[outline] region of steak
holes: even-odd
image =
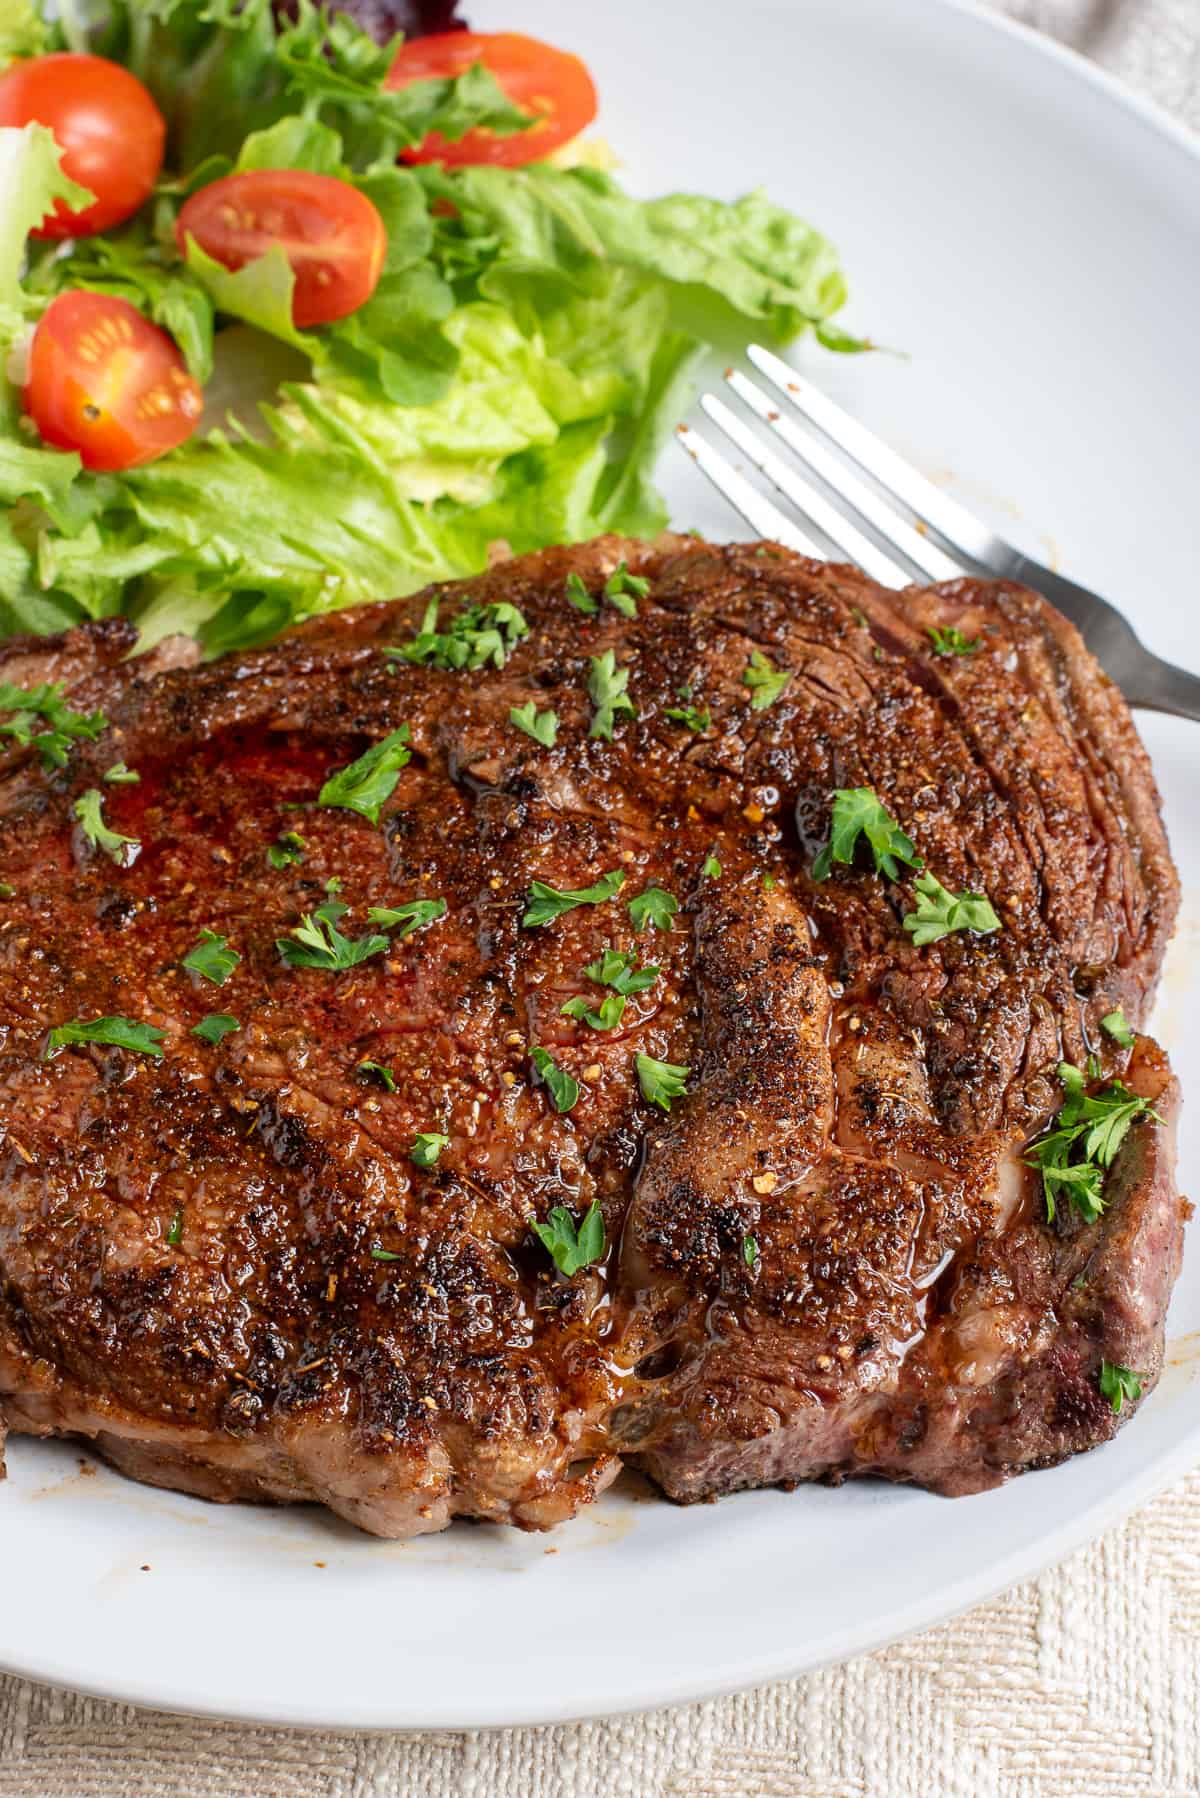
[[[62,766],[9,736],[0,791],[0,1411],[9,1431],[81,1437],[130,1476],[212,1498],[317,1502],[385,1537],[438,1529],[459,1514],[541,1529],[571,1515],[630,1464],[682,1501],[773,1483],[870,1475],[966,1494],[1105,1442],[1138,1407],[1101,1389],[1102,1362],[1156,1380],[1186,1211],[1172,1183],[1174,1082],[1158,1046],[1100,1021],[1145,1022],[1178,897],[1151,769],[1123,702],[1066,621],[1024,588],[969,580],[899,593],[771,546],[605,540],[524,558],[412,598],[314,619],[268,647],[199,665],[181,640],[131,661],[132,626],[114,619],[7,646],[4,680],[64,683],[72,707],[108,722],[71,742]],[[1028,1150],[1063,1106],[1062,1062],[1151,1101],[1121,1142],[1092,1222],[1061,1193],[1053,1221]],[[869,788],[948,892],[987,895],[1000,926],[913,940],[914,867],[875,870],[864,845],[817,880],[835,794]],[[161,1034],[131,1047],[51,1031],[114,1016]],[[349,810],[337,773],[382,744],[374,776]],[[207,930],[240,959],[193,957]]]

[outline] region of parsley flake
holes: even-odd
[[[669,1113],[672,1100],[686,1094],[686,1083],[692,1069],[688,1066],[661,1062],[639,1052],[634,1059],[641,1093],[647,1102]]]
[[[423,1169],[429,1169],[436,1165],[442,1151],[448,1144],[450,1140],[448,1135],[435,1132],[421,1132],[415,1139],[410,1150],[410,1158],[415,1165]]]
[[[589,591],[579,574],[574,571],[567,576],[566,587],[566,598],[573,607],[585,615],[592,616],[599,612],[599,603]]]
[[[46,769],[64,767],[72,741],[83,739],[94,741],[108,726],[108,719],[99,711],[89,715],[76,712],[65,704],[62,684],[48,683],[27,690],[6,682],[0,684],[0,713],[13,714],[4,722],[0,722],[0,735],[9,735],[24,747],[35,746]]]
[[[1135,1038],[1134,1032],[1125,1018],[1122,1008],[1118,1008],[1102,1018],[1101,1027],[1120,1048],[1130,1049],[1134,1046]]]
[[[717,879],[721,877],[722,871],[722,865],[715,855],[709,854],[702,865],[701,874],[705,879]]]
[[[649,594],[650,582],[644,577],[634,576],[629,571],[626,563],[623,559],[606,582],[603,590],[605,599],[622,615],[630,619],[638,617],[637,600]]]
[[[129,769],[123,761],[118,761],[108,768],[102,777],[105,783],[112,784],[135,784],[140,782],[140,776],[137,771]]]
[[[91,788],[84,792],[75,804],[73,811],[86,839],[120,866],[129,867],[142,849],[140,839],[123,836],[107,827],[103,818],[103,798],[98,788]]]
[[[392,1263],[402,1260],[401,1254],[378,1247],[372,1247],[370,1253],[372,1260],[383,1263]]]
[[[610,992],[601,1000],[598,1010],[592,1009],[584,996],[577,996],[564,1003],[560,1009],[561,1015],[568,1016],[578,1022],[583,1022],[596,1031],[606,1031],[616,1028],[623,1016],[626,1005],[626,996],[617,992]]]
[[[539,713],[533,700],[524,705],[511,707],[509,714],[509,722],[544,747],[551,748],[555,746],[558,721],[556,712],[552,709]]]
[[[927,870],[917,878],[914,889],[917,896],[917,907],[903,918],[903,928],[912,935],[914,946],[920,947],[939,940],[951,933],[968,930],[982,936],[1001,929],[1001,922],[986,896],[965,892],[954,896]]]
[[[401,771],[411,758],[408,726],[401,726],[374,745],[355,761],[330,776],[321,788],[317,802],[319,806],[356,811],[374,825],[378,824],[382,806],[392,794]]]
[[[742,1258],[745,1265],[748,1269],[752,1270],[757,1266],[759,1258],[759,1249],[756,1238],[751,1234],[745,1234],[742,1240]]]
[[[742,675],[743,684],[751,691],[751,708],[757,711],[766,709],[780,697],[792,678],[791,670],[778,670],[762,651],[757,649],[752,652],[749,663]]]
[[[627,906],[635,931],[639,934],[649,925],[658,930],[669,931],[678,909],[678,901],[669,893],[657,886],[651,886],[642,893],[629,901]]]
[[[625,872],[619,868],[608,872],[590,886],[582,889],[559,890],[541,881],[532,881],[527,898],[527,908],[521,920],[522,927],[530,928],[542,925],[579,906],[607,902],[620,890],[625,880]]]
[[[661,970],[658,964],[647,964],[639,968],[636,964],[636,955],[605,947],[600,959],[587,965],[584,970],[585,976],[594,983],[608,986],[623,996],[645,990],[655,982]]]
[[[106,1016],[87,1021],[76,1019],[53,1028],[49,1031],[43,1060],[53,1059],[64,1047],[81,1044],[94,1043],[122,1048],[135,1053],[161,1057],[164,1033],[158,1028],[120,1016]]]
[[[239,1021],[230,1014],[209,1014],[192,1028],[191,1034],[215,1046],[227,1035],[240,1029]]]
[[[578,1229],[569,1211],[560,1205],[552,1208],[545,1223],[532,1223],[531,1229],[548,1252],[561,1273],[569,1279],[583,1268],[600,1260],[606,1249],[606,1235],[604,1221],[598,1200],[593,1199]]]
[[[197,944],[182,960],[182,967],[219,986],[223,985],[233,972],[241,958],[237,952],[229,949],[226,937],[204,928]]]
[[[1104,1210],[1103,1185],[1105,1172],[1110,1168],[1134,1120],[1143,1117],[1162,1122],[1146,1098],[1133,1094],[1117,1079],[1092,1096],[1086,1093],[1083,1072],[1065,1061],[1057,1069],[1067,1095],[1052,1130],[1028,1146],[1027,1163],[1041,1171],[1048,1221],[1056,1217],[1056,1195],[1065,1196],[1087,1224],[1095,1222]]]
[[[307,845],[304,838],[298,832],[290,831],[281,834],[274,843],[268,846],[267,857],[270,866],[279,870],[291,865],[302,863]]]
[[[614,723],[621,718],[634,719],[637,715],[636,708],[627,693],[629,669],[617,668],[614,650],[610,649],[591,659],[591,672],[588,682],[588,693],[596,709],[588,733],[589,737],[612,741]]]
[[[490,662],[498,669],[503,668],[516,643],[529,632],[530,626],[518,608],[509,603],[468,604],[450,620],[446,630],[440,633],[437,628],[439,605],[436,597],[429,601],[418,634],[408,644],[383,651],[392,660],[433,666],[444,671],[477,670]]]
[[[335,927],[348,908],[339,901],[329,900],[304,917],[299,925],[292,928],[289,938],[276,939],[276,946],[284,962],[291,967],[340,971],[348,969],[390,948],[389,938],[378,934],[366,934],[355,940],[348,939]]]
[[[172,1218],[165,1237],[166,1243],[170,1246],[178,1246],[182,1243],[183,1225],[183,1210],[180,1206],[175,1212]]]
[[[691,731],[699,733],[708,729],[712,722],[711,712],[706,706],[702,711],[689,703],[682,706],[666,707],[663,716],[670,721],[681,725]],[[690,692],[680,693],[680,698],[690,699]]]
[[[898,876],[900,862],[916,870],[924,867],[923,859],[916,854],[913,843],[889,815],[871,788],[835,789],[829,843],[820,851],[813,865],[813,878],[820,882],[828,877],[833,862],[848,864],[852,863],[859,836],[865,836],[873,858],[875,871],[895,880]]]
[[[578,1100],[581,1090],[579,1083],[556,1063],[546,1049],[538,1045],[531,1045],[530,1056],[536,1070],[547,1089],[558,1112],[567,1113],[572,1109]]]
[[[955,626],[940,628],[936,626],[929,626],[926,631],[932,642],[932,653],[939,656],[950,657],[962,657],[972,655],[983,647],[982,638],[968,640]]]
[[[408,901],[395,908],[372,907],[367,911],[368,921],[385,929],[397,931],[395,941],[402,941],[413,932],[434,922],[444,916],[447,910],[447,903],[443,897],[434,899]]]
[[[374,1080],[390,1093],[396,1092],[396,1082],[391,1069],[371,1059],[364,1058],[356,1065],[356,1072],[363,1080]]]
[[[1109,1400],[1113,1413],[1120,1414],[1126,1398],[1133,1402],[1140,1398],[1146,1376],[1118,1364],[1114,1364],[1102,1359],[1099,1376],[1099,1388],[1102,1395]]]

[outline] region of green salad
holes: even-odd
[[[211,653],[264,641],[298,618],[480,570],[498,544],[518,552],[611,530],[646,536],[667,522],[652,470],[665,434],[677,420],[697,353],[757,336],[784,343],[809,327],[834,351],[864,347],[831,322],[847,291],[835,252],[824,236],[756,191],[732,204],[689,194],[634,200],[609,173],[538,136],[539,119],[483,56],[465,63],[472,34],[459,39],[453,73],[433,74],[428,53],[399,84],[400,42],[380,46],[345,15],[300,7],[278,19],[267,0],[110,0],[97,14],[68,0],[43,17],[27,0],[0,1],[0,632],[46,632],[122,611],[139,621],[145,646],[176,630],[197,634]],[[90,187],[57,125],[30,95],[51,55],[56,106],[102,57],[133,76]],[[316,266],[290,239],[310,194],[341,196],[358,237]],[[221,235],[250,220],[238,197],[280,193],[294,212],[260,210],[238,255]],[[135,108],[142,89],[166,125],[162,146]],[[177,390],[181,405],[164,436],[155,407]],[[331,289],[342,295],[338,317],[317,317]]]

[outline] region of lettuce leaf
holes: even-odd
[[[481,123],[503,132],[526,124],[484,70],[387,94],[381,87],[396,45],[378,46],[349,20],[299,0],[294,17],[277,25],[268,0],[56,0],[57,16],[44,26],[25,0],[0,0],[0,54],[67,45],[115,57],[148,82],[170,120],[169,166],[153,202],[126,227],[69,245],[24,242],[58,195],[78,206],[86,196],[63,178],[48,131],[0,132],[0,504],[0,631],[59,629],[79,618],[126,611],[140,621],[145,646],[176,629],[196,633],[212,653],[266,640],[299,618],[481,569],[499,542],[518,552],[611,530],[647,536],[667,522],[652,474],[663,439],[686,405],[690,374],[705,343],[728,349],[753,334],[784,341],[808,327],[838,352],[864,347],[834,322],[846,288],[834,250],[819,232],[756,193],[730,204],[685,193],[639,202],[596,169],[532,164],[522,169],[397,167],[397,152],[436,128],[451,138]],[[117,475],[89,475],[76,457],[40,447],[11,384],[23,334],[57,292],[79,287],[120,295],[172,334],[207,393],[202,431],[158,462]],[[278,248],[233,274],[192,243],[179,255],[174,224],[186,194],[234,169],[303,168],[353,181],[379,207],[389,239],[384,271],[373,297],[348,320],[302,332],[291,324],[292,273]]]

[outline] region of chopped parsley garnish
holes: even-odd
[[[1109,1401],[1114,1414],[1120,1414],[1125,1400],[1135,1401],[1140,1397],[1146,1376],[1118,1364],[1114,1364],[1102,1359],[1099,1377],[1099,1388],[1102,1395]]]
[[[449,1144],[450,1136],[434,1132],[422,1132],[416,1137],[410,1150],[410,1158],[417,1167],[428,1169],[436,1165],[442,1151]]]
[[[663,714],[669,721],[682,725],[689,730],[699,733],[709,728],[712,722],[711,713],[707,707],[701,710],[691,704],[691,688],[683,688],[677,696],[686,703],[680,706],[666,707]]]
[[[518,608],[509,603],[469,604],[451,619],[445,631],[437,631],[438,601],[430,599],[418,635],[408,644],[382,652],[391,659],[432,666],[446,671],[475,670],[490,662],[498,669],[503,668],[515,644],[529,632],[529,625]]]
[[[158,1057],[162,1055],[163,1031],[155,1027],[120,1016],[106,1016],[87,1021],[73,1020],[53,1028],[49,1032],[43,1060],[53,1059],[64,1047],[80,1044],[95,1043],[123,1048],[132,1052]]]
[[[222,985],[230,977],[241,958],[237,952],[229,948],[225,937],[204,928],[197,944],[182,960],[182,967],[215,984]]]
[[[637,599],[646,597],[650,588],[650,581],[644,577],[634,576],[629,571],[626,563],[623,559],[605,583],[604,598],[622,615],[631,619],[638,616]]]
[[[761,883],[763,892],[769,892],[774,890],[778,885],[778,880],[773,874],[767,872],[762,875]]]
[[[829,842],[819,853],[813,865],[813,879],[820,881],[828,877],[833,862],[850,864],[853,860],[859,837],[865,836],[873,858],[875,871],[893,879],[898,878],[900,862],[914,869],[924,868],[923,858],[916,854],[914,844],[889,815],[871,788],[835,789]]]
[[[267,849],[267,858],[270,865],[277,870],[303,862],[306,846],[305,839],[296,831],[283,832]]]
[[[757,711],[766,709],[780,697],[792,678],[791,670],[778,670],[762,651],[757,649],[752,652],[749,663],[742,675],[743,684],[751,691],[751,708]]]
[[[370,1251],[371,1258],[377,1262],[388,1263],[397,1262],[403,1258],[399,1253],[386,1250],[379,1247],[373,1247]]]
[[[982,648],[982,638],[967,640],[955,626],[940,628],[936,626],[929,626],[926,631],[932,642],[932,651],[935,655],[950,657],[960,657],[972,655]]]
[[[364,1058],[356,1065],[356,1072],[365,1080],[374,1080],[390,1093],[396,1092],[396,1082],[391,1069],[373,1060]]]
[[[539,713],[533,700],[523,705],[511,707],[509,715],[510,723],[543,746],[550,748],[555,747],[558,720],[556,712],[552,709]]]
[[[321,806],[356,811],[374,825],[378,824],[381,808],[395,788],[400,772],[411,758],[408,726],[401,726],[374,745],[358,759],[329,777],[320,790],[317,803]]]
[[[1130,1049],[1134,1046],[1135,1038],[1134,1033],[1124,1016],[1123,1009],[1118,1008],[1101,1019],[1101,1027],[1120,1048]]]
[[[213,1045],[217,1044],[227,1035],[240,1029],[239,1021],[230,1014],[209,1014],[192,1028],[191,1034]]]
[[[1057,1069],[1067,1095],[1052,1130],[1028,1147],[1027,1162],[1041,1171],[1048,1220],[1055,1220],[1057,1196],[1065,1196],[1087,1224],[1097,1221],[1104,1208],[1103,1185],[1105,1172],[1110,1168],[1133,1122],[1142,1116],[1161,1122],[1146,1098],[1133,1094],[1116,1079],[1096,1094],[1086,1094],[1084,1073],[1065,1061]]]
[[[632,719],[637,717],[636,708],[627,693],[629,669],[617,669],[614,650],[610,649],[591,659],[591,672],[588,682],[588,694],[596,708],[589,729],[589,737],[612,741],[614,723],[620,718]]]
[[[596,1031],[606,1031],[616,1028],[623,1016],[626,1005],[626,996],[617,992],[610,992],[603,997],[597,1010],[591,1008],[587,999],[582,996],[573,997],[561,1006],[561,1014],[587,1024]]]
[[[545,1223],[532,1223],[531,1228],[564,1276],[570,1278],[583,1268],[600,1260],[606,1249],[606,1234],[603,1216],[598,1200],[593,1199],[578,1229],[569,1211],[560,1205],[552,1208]]]
[[[141,849],[140,839],[123,836],[107,827],[103,818],[103,798],[98,788],[91,788],[84,792],[75,804],[73,811],[87,840],[121,866],[130,866]]]
[[[620,890],[626,878],[624,870],[614,868],[590,886],[582,889],[558,890],[540,881],[532,881],[527,898],[527,908],[521,920],[523,928],[539,926],[578,906],[603,903],[611,899]]]
[[[137,771],[129,769],[123,761],[118,761],[108,768],[102,777],[105,783],[112,784],[135,784],[140,782],[140,776]]]
[[[929,872],[923,872],[916,881],[914,888],[917,898],[917,908],[903,917],[903,928],[912,935],[914,945],[919,947],[939,940],[951,933],[968,930],[981,935],[991,933],[1001,928],[1001,922],[986,896],[967,892],[953,895]]]
[[[678,909],[678,902],[673,896],[657,886],[651,886],[628,902],[627,906],[635,931],[640,934],[648,925],[658,930],[669,931]]]
[[[383,928],[396,931],[396,940],[401,941],[413,932],[430,924],[444,916],[447,910],[447,902],[442,898],[408,901],[395,908],[372,907],[367,911],[368,921]]]
[[[341,971],[355,966],[390,947],[389,938],[378,934],[366,934],[355,940],[349,940],[335,927],[348,908],[338,900],[328,900],[302,919],[300,924],[292,929],[289,938],[276,939],[276,946],[283,960],[291,967]]]
[[[567,1113],[574,1107],[580,1095],[580,1084],[568,1073],[559,1067],[546,1049],[538,1045],[531,1045],[530,1057],[538,1074],[548,1090],[556,1108],[561,1113]]]
[[[585,615],[590,616],[595,615],[599,610],[599,603],[589,591],[579,574],[573,572],[568,575],[566,583],[566,598],[573,607]]]
[[[594,983],[608,986],[623,996],[645,990],[655,982],[661,970],[658,964],[646,964],[639,968],[636,964],[636,955],[606,947],[600,959],[587,965],[584,970],[585,976]]]
[[[0,735],[9,735],[24,747],[34,745],[47,769],[65,766],[71,742],[79,739],[96,740],[108,726],[108,719],[100,712],[87,715],[76,712],[64,703],[62,684],[49,683],[25,690],[8,682],[0,684],[0,713],[13,714],[0,725]]]
[[[168,1229],[165,1240],[169,1246],[179,1246],[182,1240],[183,1228],[183,1212],[181,1207],[175,1211]]]
[[[715,855],[709,854],[703,863],[701,871],[703,877],[707,879],[715,879],[720,878],[722,871],[722,865]]]
[[[669,1112],[672,1100],[685,1094],[687,1080],[691,1072],[690,1067],[661,1062],[639,1052],[634,1059],[641,1093],[647,1102]]]
[[[756,1238],[751,1234],[745,1234],[742,1240],[742,1259],[747,1268],[753,1270],[759,1261],[759,1249]]]

